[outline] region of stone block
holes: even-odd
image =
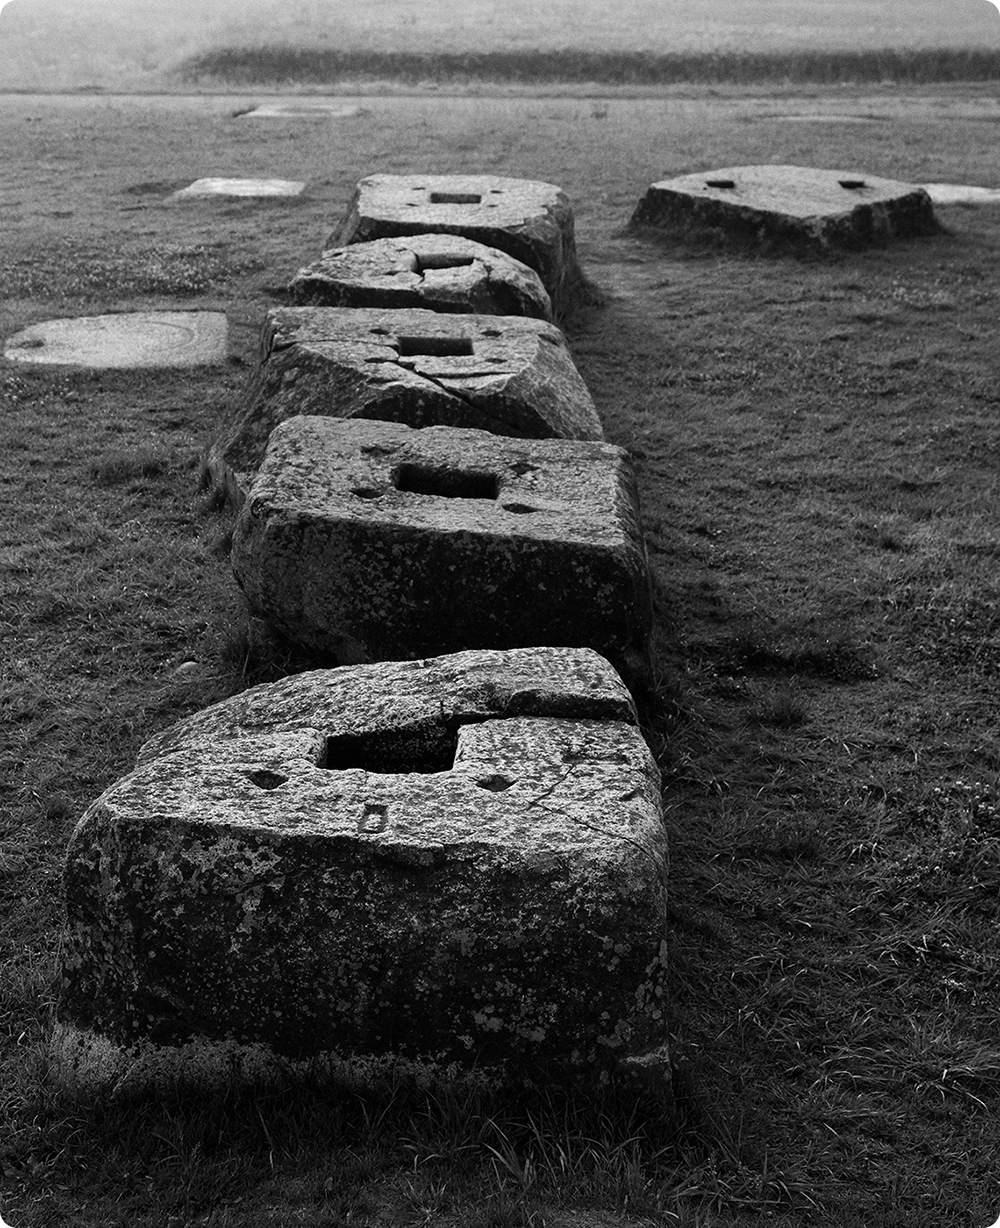
[[[180,311],[119,313],[90,317],[56,319],[31,326],[8,338],[3,355],[9,361],[77,366],[93,369],[159,368],[224,364],[228,356],[228,332],[226,315],[222,312]]]
[[[458,234],[505,252],[538,272],[557,312],[565,312],[582,283],[575,245],[573,212],[566,196],[556,185],[544,182],[485,175],[400,175],[376,174],[360,180],[343,222],[330,238],[329,246],[334,247],[377,239],[427,233]]]
[[[363,114],[362,107],[355,105],[344,105],[334,102],[317,101],[300,101],[289,103],[268,103],[237,113],[235,117],[251,119],[313,120],[325,120],[351,118]]]
[[[693,237],[724,236],[743,244],[775,249],[857,248],[902,237],[933,234],[938,229],[930,197],[922,187],[860,173],[777,165],[738,167],[687,175],[652,184],[634,212],[630,224],[633,228],[650,227]]]
[[[320,260],[299,271],[288,286],[292,301],[297,304],[334,307],[423,308],[441,312],[525,316],[551,320],[552,312],[550,299],[536,272],[504,252],[456,235],[429,234],[376,240],[324,251]]]
[[[260,362],[241,405],[212,445],[208,463],[221,481],[233,475],[239,492],[245,491],[262,458],[271,431],[283,420],[300,414],[399,421],[415,427],[439,424],[476,428],[510,436],[600,439],[603,433],[593,401],[574,364],[561,331],[545,321],[513,316],[446,315],[421,309],[397,310],[300,307],[271,310],[263,326]]]
[[[508,653],[466,652],[447,658],[314,672],[248,691],[196,715],[145,746],[139,766],[90,806],[70,840],[65,876],[68,923],[53,1049],[56,1073],[68,1084],[124,1088],[163,1080],[209,1082],[381,1058],[509,1072],[609,1069],[663,1040],[666,851],[657,772],[622,684],[604,660],[588,650],[545,649]]]
[[[602,442],[513,440],[484,432],[438,427],[416,430],[389,422],[302,417],[287,421],[273,432],[266,458],[236,522],[231,556],[234,572],[253,610],[290,640],[333,664],[430,656],[471,648],[509,648],[536,645],[591,646],[632,678],[646,659],[651,622],[648,572],[631,463],[625,450]]]
[[[926,183],[921,185],[928,194],[934,204],[948,205],[955,204],[980,205],[993,205],[1000,204],[1000,188],[946,183]]]
[[[292,181],[280,179],[204,178],[195,181],[186,187],[172,193],[168,200],[180,200],[215,196],[245,198],[290,197],[301,195],[306,183],[302,181]]]

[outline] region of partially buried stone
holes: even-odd
[[[7,340],[3,354],[8,361],[79,366],[92,369],[161,368],[224,364],[228,354],[227,316],[222,312],[194,311],[169,312],[129,312],[51,320],[30,326]]]
[[[360,180],[344,220],[330,237],[330,247],[423,233],[457,234],[501,250],[537,271],[558,313],[569,308],[583,281],[576,254],[573,213],[567,197],[558,186],[546,182],[482,175],[399,175],[375,174]]]
[[[217,481],[236,487],[240,499],[261,462],[270,433],[282,421],[296,415],[318,415],[402,422],[415,427],[440,424],[484,429],[498,434],[535,438],[601,439],[603,432],[591,396],[573,362],[561,331],[545,321],[513,316],[446,315],[429,311],[299,307],[272,310],[264,323],[260,360],[245,396],[210,448],[209,465]]]
[[[291,300],[298,305],[346,307],[425,308],[441,312],[528,316],[551,320],[551,302],[536,272],[504,252],[458,236],[430,234],[377,240],[324,251],[320,260],[299,271],[288,286]]]
[[[231,556],[234,572],[253,610],[288,639],[330,664],[429,656],[466,648],[510,648],[537,645],[589,646],[632,678],[647,656],[652,617],[648,573],[632,467],[625,450],[606,443],[562,440],[527,441],[444,427],[415,430],[395,423],[298,417],[283,424],[273,433],[264,464],[235,525]]]
[[[189,719],[144,747],[140,766],[91,805],[71,839],[65,877],[68,924],[53,1050],[56,1074],[67,1084],[121,1089],[159,1081],[222,1082],[263,1073],[382,1059],[489,1069],[518,1078],[529,1071],[604,1070],[662,1042],[664,1001],[665,845],[657,769],[638,731],[626,691],[605,661],[587,650],[543,649],[509,653],[468,652],[440,659],[314,672],[251,690]]]
[[[860,173],[782,165],[736,167],[690,174],[652,184],[630,218],[632,228],[648,227],[699,240],[709,237],[723,237],[760,248],[822,251],[829,248],[858,248],[899,238],[933,234],[938,228],[929,194],[919,186]]]

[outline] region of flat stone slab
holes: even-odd
[[[630,224],[633,228],[651,227],[681,234],[724,236],[754,246],[802,249],[857,248],[902,237],[935,233],[938,228],[929,194],[919,186],[870,176],[864,173],[786,166],[750,166],[700,172],[653,184],[635,210]]]
[[[847,114],[817,113],[813,114],[784,114],[767,116],[767,120],[775,120],[783,122],[791,122],[825,124],[867,125],[882,122],[879,117]]]
[[[423,233],[454,233],[506,252],[538,272],[557,312],[563,312],[583,282],[576,255],[573,214],[567,197],[558,186],[544,182],[484,175],[401,175],[375,174],[359,181],[345,219],[329,239],[330,247]]]
[[[231,558],[235,575],[253,610],[290,640],[332,664],[421,657],[471,648],[511,648],[535,645],[586,646],[598,651],[629,676],[637,674],[646,660],[651,623],[648,571],[632,465],[625,450],[606,443],[558,440],[514,440],[481,432],[437,426],[420,430],[389,422],[298,417],[279,425],[236,523]]]
[[[551,301],[536,271],[505,253],[457,235],[428,234],[376,240],[324,251],[320,260],[299,271],[288,286],[292,301],[299,305],[388,308],[394,309],[423,308],[441,312],[501,315],[523,315],[548,320],[552,318]]]
[[[942,205],[957,204],[987,205],[1000,203],[1000,188],[991,188],[979,186],[942,183],[929,183],[921,185],[930,197],[933,203]]]
[[[334,103],[312,102],[295,102],[291,103],[274,103],[264,104],[241,113],[239,118],[258,119],[284,119],[289,120],[328,119],[348,118],[361,114],[361,107]]]
[[[298,307],[271,310],[263,323],[260,363],[245,398],[210,449],[209,464],[218,481],[235,483],[237,503],[260,463],[271,432],[278,423],[297,414],[400,421],[416,427],[441,424],[475,428],[512,436],[600,439],[603,433],[593,401],[573,362],[562,333],[550,323],[525,317],[446,315],[430,311]]]
[[[594,652],[545,648],[512,653],[463,653],[439,659],[307,673],[250,690],[183,722],[144,747],[140,765],[91,805],[71,838],[64,875],[68,922],[53,1051],[55,1073],[66,1083],[121,1091],[157,1081],[208,1083],[347,1060],[388,1058],[524,1073],[571,1067],[607,1070],[663,1036],[666,850],[657,771],[620,680]]]
[[[174,200],[215,196],[247,198],[293,197],[301,194],[305,186],[305,182],[277,179],[202,178],[171,194],[168,199]]]
[[[31,326],[9,338],[4,349],[4,357],[11,361],[79,366],[96,369],[186,367],[225,363],[228,357],[228,329],[225,312],[137,312],[54,320]]]

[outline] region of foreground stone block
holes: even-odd
[[[570,1067],[606,1068],[657,1044],[663,1029],[666,852],[657,773],[621,681],[594,652],[545,648],[314,672],[248,691],[183,722],[144,747],[140,766],[92,804],[72,836],[64,875],[68,922],[53,1050],[56,1071],[68,1084],[127,1087],[168,1079],[202,1083],[338,1062],[386,1058],[492,1069],[513,1074]]]
[[[416,427],[439,424],[476,428],[499,434],[537,438],[601,439],[603,434],[593,401],[572,360],[561,332],[547,322],[520,317],[449,315],[423,310],[406,311],[299,307],[271,310],[263,327],[260,362],[245,399],[211,448],[209,462],[219,481],[233,476],[238,491],[244,492],[261,461],[270,434],[280,421],[299,414],[400,421]]]
[[[376,239],[427,233],[447,233],[460,235],[506,252],[535,270],[540,276],[557,312],[566,311],[582,283],[575,245],[573,212],[566,196],[555,184],[487,175],[398,175],[376,174],[360,180],[345,218],[328,242],[332,248]]]
[[[550,320],[552,313],[550,298],[535,271],[502,251],[458,236],[431,234],[361,243],[324,252],[320,260],[299,271],[288,287],[294,304],[342,307],[421,308],[443,312],[500,315],[521,315]]]
[[[29,327],[8,339],[3,355],[10,361],[78,366],[99,369],[190,367],[224,363],[228,356],[228,330],[225,312],[138,312],[52,320]]]
[[[692,174],[652,184],[636,209],[630,223],[633,228],[646,226],[698,237],[721,235],[752,245],[805,249],[856,248],[897,238],[935,233],[938,228],[929,194],[918,186],[857,173],[790,166],[749,166]]]
[[[234,572],[253,610],[289,639],[333,663],[431,656],[467,647],[508,648],[543,644],[592,647],[630,675],[646,660],[651,623],[648,574],[634,478],[627,452],[609,444],[578,441],[517,441],[481,432],[438,427],[416,430],[393,423],[299,417],[282,424],[272,435],[266,458],[236,523],[231,556]]]

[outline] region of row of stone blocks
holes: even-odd
[[[619,674],[643,671],[651,628],[648,575],[633,477],[626,452],[603,442],[597,413],[550,313],[577,281],[570,208],[556,187],[507,180],[373,177],[362,182],[334,247],[292,282],[293,295],[321,304],[271,312],[248,398],[218,439],[211,460],[242,504],[233,537],[233,570],[254,612],[317,659],[338,665],[253,690],[186,721],[143,747],[137,769],[91,806],[70,843],[66,882],[69,925],[56,1047],[60,1068],[72,1081],[127,1084],[292,1066],[405,1059],[518,1071],[617,1067],[661,1053],[666,857],[657,770],[637,728],[635,708]],[[525,315],[483,314],[515,303]]]

